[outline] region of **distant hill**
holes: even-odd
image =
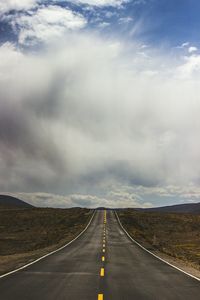
[[[186,213],[194,213],[199,214],[200,212],[200,203],[191,203],[187,204],[182,204],[169,206],[159,207],[143,209],[146,211],[155,212],[163,212]]]
[[[97,207],[96,210],[113,210],[113,208],[105,207]],[[117,208],[116,207],[116,209],[117,209]]]
[[[33,206],[17,198],[11,196],[5,195],[0,195],[0,208],[29,208],[33,207]]]

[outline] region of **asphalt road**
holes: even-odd
[[[127,300],[137,299],[166,300],[170,299],[177,300],[193,300],[200,299],[200,282],[184,274],[155,258],[130,241],[119,225],[113,212],[109,211],[97,211],[97,212],[91,224],[87,230],[80,238],[64,249],[16,273],[0,279],[0,300],[80,300]]]

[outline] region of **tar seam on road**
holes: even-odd
[[[132,238],[123,226],[120,220],[116,211],[115,210],[115,215],[118,222],[120,226],[128,237],[129,237],[130,240],[136,244],[142,249],[156,258],[161,261],[177,270],[192,278],[198,280],[196,281],[200,281],[200,278],[197,277],[179,268],[172,264],[161,258],[155,254],[148,250],[135,240]]]
[[[9,272],[2,275],[0,275],[0,279],[4,277],[8,276],[21,270],[26,268],[31,265],[32,265],[49,256],[65,248],[71,244],[76,240],[87,230],[91,223],[93,219],[96,212],[96,210],[94,210],[93,214],[89,222],[85,228],[79,235],[69,242],[63,246],[43,256],[19,268]]]

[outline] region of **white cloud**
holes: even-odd
[[[58,6],[50,6],[45,7],[41,7],[35,12],[33,12],[29,15],[21,15],[13,16],[12,20],[12,24],[15,28],[17,25],[20,29],[19,38],[19,44],[33,44],[39,41],[46,42],[55,38],[59,38],[64,35],[67,30],[74,30],[82,28],[86,25],[87,22],[83,16],[68,9],[63,8]]]
[[[129,23],[133,21],[133,18],[128,16],[127,17],[123,17],[119,19],[119,23],[121,24],[125,24]]]
[[[182,43],[180,47],[183,48],[187,47],[188,45],[189,47],[189,42],[186,42]]]
[[[179,45],[176,47],[175,48],[183,49],[188,47],[190,43],[189,42],[185,42],[183,43],[180,45]]]
[[[107,6],[119,7],[124,3],[130,2],[132,0],[72,0],[73,2],[78,3],[87,4],[92,6],[96,6],[100,7]],[[146,4],[147,2],[147,0],[134,0],[132,1],[134,5]]]
[[[193,46],[188,46],[191,44],[189,42],[185,42],[183,43],[179,46],[175,47],[179,49],[184,49],[188,51],[190,53],[196,52],[198,49],[197,47]]]
[[[191,46],[188,48],[188,52],[191,53],[195,52],[199,49],[197,47]]]
[[[0,0],[0,14],[8,12],[12,10],[26,10],[35,7],[38,1],[39,0]]]
[[[126,193],[118,190],[118,191],[109,192],[106,198],[88,194],[71,194],[66,196],[53,194],[49,193],[3,193],[5,194],[16,197],[28,203],[37,207],[57,207],[61,208],[78,207],[86,207],[90,208],[105,207],[113,208],[124,207],[137,207],[137,208],[141,207],[143,208],[152,207],[152,204],[150,202],[146,202],[140,203],[138,196],[131,194]]]
[[[200,186],[192,184],[188,184],[183,186],[179,185],[158,186],[154,187],[135,186],[133,187],[126,187],[128,191],[137,194],[135,195],[146,196],[151,195],[155,196],[166,197],[166,198],[175,197],[183,200],[187,199],[188,200],[194,200],[192,201],[199,200],[200,202]]]
[[[126,3],[130,1],[131,0],[72,0],[73,2],[78,3],[87,4],[92,6],[96,6],[100,7],[107,6],[119,7],[120,6],[124,3]]]
[[[109,26],[111,24],[107,22],[102,22],[100,23],[99,23],[98,27],[101,28],[105,28]]]
[[[192,56],[188,56],[184,57],[184,63],[177,68],[176,76],[178,76],[178,78],[184,79],[188,79],[190,80],[192,78],[197,80],[199,79],[200,71],[200,55],[190,55]]]

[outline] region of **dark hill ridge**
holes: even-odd
[[[0,208],[28,208],[32,208],[33,206],[17,198],[11,196],[5,195],[0,195]]]
[[[187,204],[181,204],[169,206],[159,207],[143,209],[144,211],[153,212],[160,212],[183,213],[188,213],[199,214],[200,212],[200,203],[189,203]]]

